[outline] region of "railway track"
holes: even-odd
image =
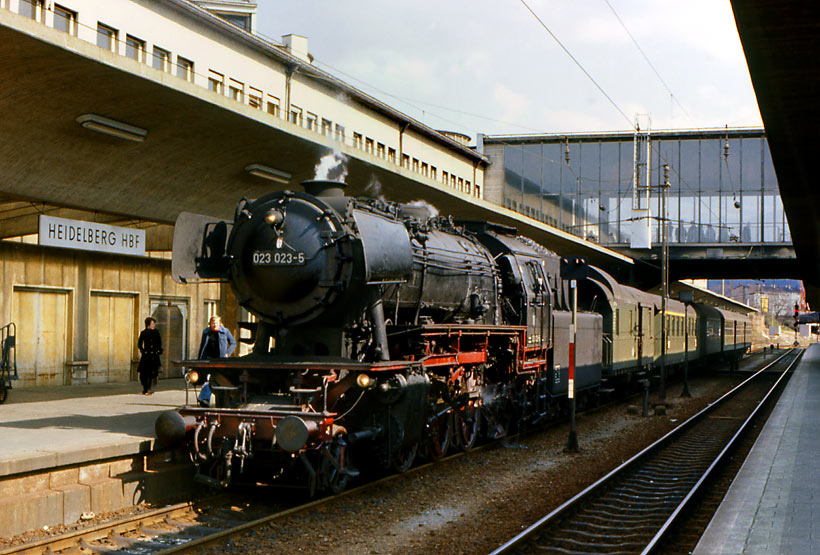
[[[426,469],[432,465],[457,459],[467,453],[462,451],[448,456],[437,462],[429,462],[413,467],[405,473],[389,475],[331,496],[323,497],[310,502],[289,507],[282,505],[278,507],[237,501],[235,496],[224,494],[193,502],[183,502],[88,528],[0,550],[0,555],[74,555],[98,553],[112,553],[148,555],[170,555],[221,542],[234,535],[320,506]],[[516,436],[506,438],[481,445],[468,452],[476,453]]]
[[[0,555],[34,555],[49,554],[110,553],[168,554],[182,552],[223,541],[234,535],[275,521],[296,513],[305,512],[327,503],[423,470],[436,463],[426,463],[414,467],[405,474],[393,474],[348,490],[337,495],[321,498],[306,504],[272,506],[237,500],[235,495],[219,495],[199,501],[181,503],[31,543],[0,550]],[[476,447],[470,452],[475,453],[524,436],[543,428],[539,427]],[[588,417],[616,402],[622,402],[638,398],[641,393],[585,410],[580,417]],[[440,462],[457,459],[466,453],[460,452],[447,457]],[[564,424],[566,419],[559,419],[550,424]]]
[[[685,513],[687,507],[714,470],[726,457],[738,438],[798,361],[803,351],[795,348],[770,363],[706,408],[497,549],[491,554],[528,553],[583,554],[606,553],[612,554],[653,553],[669,531]],[[775,371],[781,372],[772,386],[764,379]]]

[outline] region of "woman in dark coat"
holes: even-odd
[[[158,376],[160,364],[160,360],[159,355],[163,352],[162,347],[162,342],[160,334],[156,327],[156,320],[152,317],[145,318],[145,328],[140,334],[138,341],[138,346],[141,356],[138,367],[138,372],[144,395],[152,395],[151,389],[153,380]]]

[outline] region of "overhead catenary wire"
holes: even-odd
[[[661,75],[648,56],[640,46],[635,38],[609,1],[610,0],[604,0],[604,1],[612,12],[644,59],[668,92],[673,101],[678,105],[689,120],[691,121],[691,117]]]
[[[583,66],[568,49],[557,37],[527,3],[525,0],[519,0],[523,5],[553,39],[570,58],[575,64],[622,116],[628,122],[630,127],[633,127],[633,122],[611,97]]]

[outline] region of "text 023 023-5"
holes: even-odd
[[[293,266],[305,264],[305,257],[304,252],[284,251],[254,251],[252,255],[252,263],[255,265],[274,265]]]

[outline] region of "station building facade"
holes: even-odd
[[[668,240],[673,244],[788,244],[791,240],[764,129],[715,129],[691,131],[654,131],[650,133],[605,133],[479,136],[479,148],[492,162],[486,175],[485,199],[589,240],[615,248],[629,247],[633,223],[634,194],[633,179],[637,165],[649,168],[651,235],[653,243],[660,243],[659,210],[659,187],[664,181],[664,164],[668,165]]]
[[[64,33],[65,48],[88,56],[89,44],[96,61],[140,74],[161,75],[170,82],[184,81],[218,105],[241,105],[243,113],[258,121],[291,126],[294,134],[326,143],[330,139],[360,152],[362,159],[389,164],[451,188],[455,193],[482,199],[486,158],[466,146],[463,135],[440,133],[374,99],[312,65],[306,38],[288,35],[280,45],[254,35],[256,4],[242,0],[198,2],[183,0],[63,0],[54,3],[41,0],[0,0],[0,7],[7,15],[2,21],[22,27],[42,26]],[[0,244],[0,326],[13,321],[17,331],[16,355],[19,378],[14,387],[133,381],[139,355],[136,344],[145,316],[155,316],[164,339],[162,377],[179,376],[171,361],[196,356],[200,334],[210,315],[219,313],[238,338],[236,322],[243,317],[227,285],[216,283],[180,285],[171,278],[170,239],[155,241],[144,254],[135,255],[44,246],[37,232],[22,225],[17,232],[2,233]],[[60,207],[5,195],[0,183],[0,229],[18,229],[14,222],[35,219],[40,211],[62,214]],[[78,221],[106,221],[129,228],[149,228],[149,244],[153,235],[170,236],[155,222],[78,210],[75,205],[70,211]],[[185,153],[168,153],[179,160]],[[161,181],[161,174],[145,177]]]
[[[327,137],[470,195],[481,198],[485,158],[466,146],[462,134],[437,131],[396,110],[313,65],[307,37],[285,35],[280,43],[273,43],[254,34],[256,4],[242,0],[233,2],[174,0],[111,0],[104,2],[93,0],[63,0],[60,4],[36,0],[0,0],[1,7],[63,32],[68,36],[99,46],[102,62],[111,55],[131,59],[145,66],[162,71],[171,79],[181,79],[264,114],[261,118],[275,118],[323,137]]]

